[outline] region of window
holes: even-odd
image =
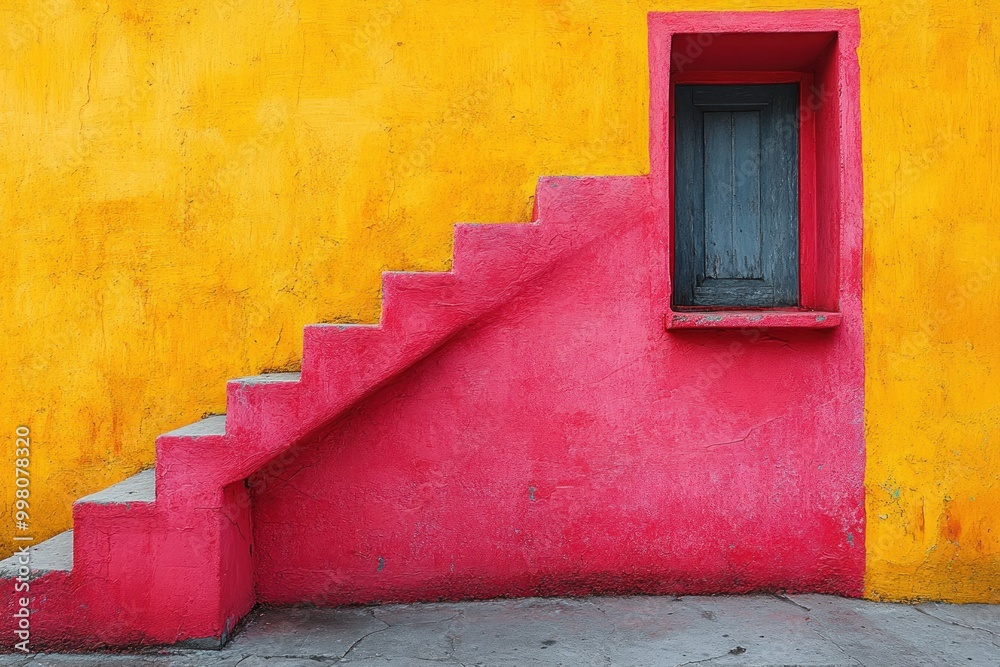
[[[742,85],[678,85],[675,90],[675,124],[674,305],[728,308],[798,307],[799,303],[799,85],[793,83]]]
[[[774,12],[650,12],[650,178],[668,230],[665,319],[667,329],[788,328],[837,329],[854,307],[859,278],[862,217],[858,49],[860,28],[858,10],[801,10]]]

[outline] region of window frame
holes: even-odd
[[[841,325],[840,301],[860,285],[860,257],[862,218],[862,189],[860,145],[860,75],[856,51],[861,37],[858,10],[795,10],[771,12],[653,12],[649,13],[650,104],[650,178],[663,212],[664,224],[669,227],[667,250],[668,267],[665,321],[668,329],[757,327],[802,328],[831,328]],[[678,83],[800,83],[800,227],[799,306],[795,308],[734,309],[726,310],[672,306],[674,261],[673,90]],[[683,68],[674,67],[676,55],[687,59]],[[824,96],[816,107],[817,92]],[[713,44],[721,46],[710,54]]]

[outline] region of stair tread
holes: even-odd
[[[270,373],[233,379],[232,382],[250,385],[255,384],[263,384],[287,382],[298,382],[301,378],[301,372],[283,372],[281,373]]]
[[[50,572],[58,571],[69,572],[73,565],[73,530],[67,530],[29,548],[30,556],[30,569],[33,576],[37,576]],[[16,554],[0,562],[0,578],[9,579],[17,576],[20,563]]]
[[[155,470],[151,468],[143,471],[105,489],[89,495],[77,500],[75,504],[117,504],[135,502],[143,502],[150,503],[155,501]]]
[[[455,275],[452,271],[382,271],[382,277],[384,281],[387,278],[391,280],[413,279],[434,281],[432,280],[448,281],[457,279]]]
[[[312,323],[304,326],[307,328],[336,329],[340,330],[359,329],[378,329],[382,326],[378,323],[368,323],[364,324],[358,323]]]
[[[164,434],[163,435],[167,437],[189,437],[213,435],[225,435],[226,414],[222,415],[214,415],[184,426]]]

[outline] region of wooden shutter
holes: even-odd
[[[798,84],[773,84],[765,85],[677,85],[675,91],[675,211],[674,305],[683,306],[745,308],[798,306],[799,300],[799,183],[799,153]]]

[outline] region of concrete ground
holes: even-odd
[[[222,651],[162,650],[130,655],[0,655],[0,666],[122,667],[136,665],[262,667],[319,667],[325,665],[424,667],[434,664],[464,666],[511,666],[524,665],[582,667],[591,665],[652,666],[712,665],[795,666],[1000,666],[1000,606],[927,604],[916,606],[875,603],[817,595],[761,596],[734,597],[645,597],[570,599],[535,599],[382,606],[342,609],[273,608],[257,611],[241,632]]]

